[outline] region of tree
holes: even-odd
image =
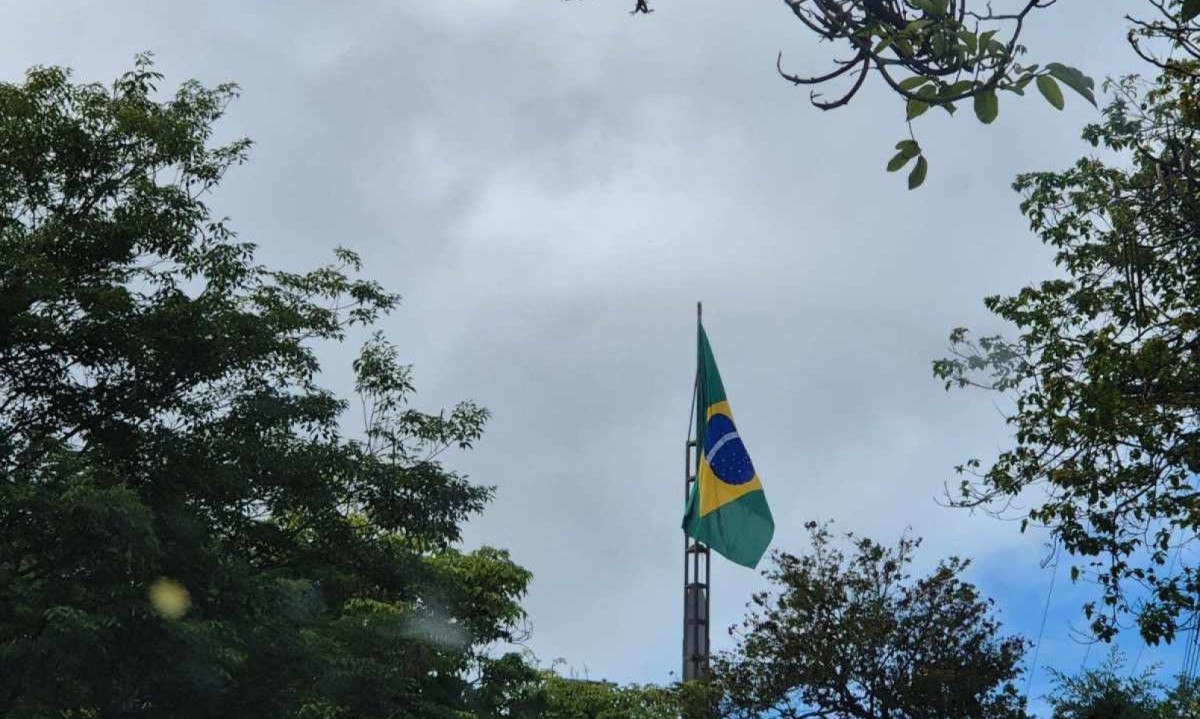
[[[542,719],[675,719],[679,716],[680,706],[678,689],[651,685],[620,685],[610,682],[565,677],[553,671],[543,672],[539,693],[542,702],[538,716]]]
[[[1159,716],[1155,719],[1192,719],[1200,714],[1200,679],[1196,678],[1194,668],[1190,675],[1177,676],[1175,686],[1170,689],[1160,703],[1159,708]]]
[[[65,69],[34,68],[22,84],[0,84],[0,528],[0,713],[7,717],[421,717],[500,716],[508,699],[535,674],[514,655],[494,657],[488,646],[519,637],[528,573],[498,549],[456,549],[462,520],[482,509],[492,492],[441,466],[436,457],[447,447],[469,447],[479,436],[488,412],[469,403],[432,415],[410,407],[411,373],[381,334],[368,341],[354,366],[366,432],[356,439],[340,429],[351,403],[320,388],[316,343],[343,343],[352,329],[368,327],[398,302],[375,282],[357,278],[358,257],[339,249],[336,264],[301,274],[267,269],[204,202],[227,170],[245,159],[249,141],[211,145],[213,127],[237,88],[185,82],[166,102],[154,99],[160,76],[146,56],[110,87],[72,83]]]
[[[528,675],[529,666],[522,661],[517,668],[524,677],[505,684],[508,696],[503,704],[503,716],[519,719],[676,719],[681,716],[710,716],[695,712],[699,702],[708,699],[707,687],[694,683],[659,686],[647,684],[619,684],[608,681],[566,676],[558,669],[559,660],[550,668]]]
[[[719,656],[714,665],[715,683],[724,696],[723,707],[729,716],[792,719],[950,719],[960,717],[1010,719],[1024,716],[1024,701],[1013,684],[1021,675],[1020,662],[1028,644],[1021,637],[1002,637],[989,600],[981,598],[975,587],[959,578],[969,562],[956,558],[945,559],[930,575],[915,579],[907,571],[920,540],[905,536],[894,549],[846,534],[854,549],[849,555],[833,545],[833,536],[826,526],[808,523],[813,549],[800,557],[776,551],[773,556],[774,567],[764,573],[776,589],[754,595],[749,616],[736,631],[736,649]]]
[[[1085,607],[1097,637],[1110,638],[1118,631],[1122,617],[1132,612],[1146,641],[1171,640],[1197,609],[1200,575],[1180,553],[1200,527],[1200,490],[1195,480],[1200,467],[1200,272],[1200,208],[1198,151],[1197,60],[1167,71],[1155,84],[1129,78],[1113,85],[1117,98],[1104,110],[1104,122],[1086,127],[1084,138],[1121,156],[1112,162],[1087,157],[1065,171],[1021,175],[1015,186],[1025,196],[1021,207],[1043,242],[1054,248],[1061,277],[1026,287],[1013,296],[986,298],[986,307],[1016,328],[1016,338],[985,337],[973,342],[962,327],[952,333],[953,356],[935,363],[933,371],[951,387],[981,386],[1008,394],[1013,404],[1007,419],[1016,441],[985,470],[977,458],[958,469],[968,475],[951,501],[960,506],[992,508],[1000,513],[1017,496],[1035,501],[1031,509],[1018,513],[1024,522],[1047,526],[1056,540],[1083,565],[1072,566],[1072,578],[1089,575],[1099,581],[1102,596]]]
[[[1200,707],[1200,694],[1195,680],[1181,675],[1172,689],[1164,694],[1164,687],[1153,679],[1153,671],[1147,670],[1136,676],[1123,671],[1123,657],[1114,649],[1099,668],[1082,671],[1074,677],[1054,671],[1055,689],[1048,698],[1052,711],[1051,719],[1192,719]]]
[[[1136,676],[1123,672],[1123,658],[1114,648],[1100,668],[1083,671],[1074,677],[1052,670],[1055,686],[1054,692],[1047,698],[1052,708],[1051,719],[1167,719],[1159,715],[1160,700],[1156,695],[1159,688],[1149,669]]]

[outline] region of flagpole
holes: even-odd
[[[702,616],[703,640],[702,646],[703,650],[699,672],[701,678],[708,678],[710,653],[711,627],[710,615],[711,595],[711,556],[709,548],[705,545],[701,545],[703,549],[703,563],[704,567],[703,582],[704,587],[703,596],[704,603]],[[700,454],[702,446],[699,425],[697,425],[697,443],[695,463],[695,477],[699,477]],[[702,328],[702,303],[697,301],[697,325],[698,333]]]
[[[710,553],[708,547],[690,538],[685,530],[684,537],[684,596],[682,676],[683,681],[701,679],[707,676],[710,650],[709,612],[710,604]],[[701,452],[700,435],[701,430],[697,415],[699,408],[702,370],[697,352],[697,364],[691,426],[695,426],[695,437],[690,430],[685,449],[685,504],[690,498],[694,484],[698,480]],[[697,342],[701,331],[702,313],[702,304],[697,302]]]

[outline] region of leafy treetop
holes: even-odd
[[[1096,635],[1107,640],[1119,630],[1122,616],[1133,614],[1146,641],[1169,641],[1190,624],[1200,591],[1200,576],[1185,550],[1200,527],[1197,475],[1200,470],[1200,378],[1195,354],[1200,346],[1200,247],[1195,240],[1200,226],[1200,134],[1195,61],[1169,70],[1154,84],[1130,78],[1111,85],[1116,97],[1104,112],[1104,120],[1085,129],[1084,138],[1117,154],[1113,163],[1089,157],[1062,171],[1030,173],[1017,179],[1024,212],[1044,243],[1054,248],[1061,275],[1007,296],[988,297],[985,306],[1017,329],[1016,337],[987,336],[973,341],[963,327],[951,333],[954,356],[935,362],[934,371],[950,387],[980,386],[1006,393],[1014,402],[1007,418],[1016,441],[985,470],[976,458],[958,469],[969,476],[952,502],[1004,512],[1019,497],[1028,510],[1011,509],[1027,523],[1042,525],[1079,561],[1071,576],[1097,579],[1101,597],[1085,607]]]
[[[340,249],[333,265],[299,273],[265,268],[205,202],[226,171],[246,158],[248,140],[212,145],[213,126],[238,89],[185,82],[167,100],[156,99],[161,75],[142,57],[111,86],[74,83],[62,68],[34,68],[20,84],[0,84],[0,527],[0,714],[10,717],[189,717],[496,716],[533,673],[514,655],[495,657],[489,645],[522,638],[523,615],[519,602],[530,576],[499,549],[456,549],[463,520],[482,509],[493,492],[441,466],[437,455],[447,447],[470,447],[479,437],[488,412],[467,402],[448,412],[426,413],[410,407],[411,374],[381,334],[368,341],[354,367],[366,421],[362,435],[345,435],[341,427],[350,403],[320,387],[316,343],[340,343],[396,306],[398,297],[358,275],[359,257]]]
[[[848,534],[849,552],[839,549],[828,527],[809,522],[811,550],[800,556],[779,552],[773,554],[774,566],[764,573],[775,590],[754,595],[748,618],[734,632],[738,642],[733,650],[719,656],[713,667],[724,716],[790,719],[946,719],[953,717],[1016,719],[1024,718],[1024,701],[1015,686],[1027,641],[1015,636],[1002,636],[990,602],[960,576],[969,563],[954,557],[941,562],[931,574],[915,579],[908,571],[920,540],[905,535],[894,548]]]

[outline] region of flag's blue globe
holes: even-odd
[[[750,481],[756,474],[749,456],[738,434],[735,424],[729,416],[722,414],[714,414],[707,422],[705,437],[705,457],[716,476],[723,482],[733,485],[743,484]]]

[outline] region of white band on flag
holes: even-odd
[[[723,435],[705,455],[711,464],[713,459],[727,443],[739,437],[738,432],[735,430]]]

